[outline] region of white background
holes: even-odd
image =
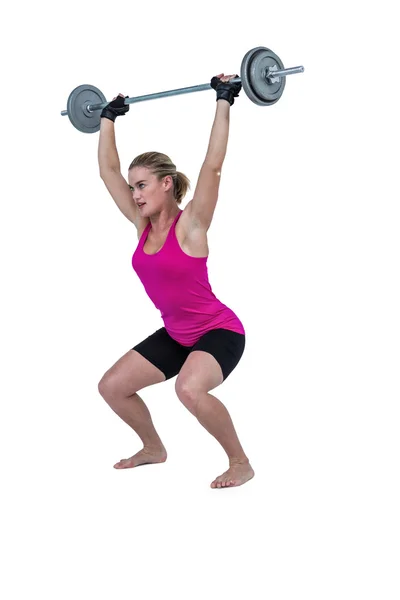
[[[52,3],[8,4],[2,12],[2,84],[1,321],[2,385],[1,422],[1,596],[6,600],[198,599],[227,597],[276,600],[399,599],[399,338],[400,330],[398,141],[399,137],[398,32],[393,3],[295,1],[197,4],[173,1],[168,2]],[[103,373],[128,350],[163,324],[130,265],[137,242],[136,229],[119,211],[98,175],[97,159],[98,134],[84,135],[60,115],[73,88],[85,83],[99,87],[108,99],[120,93],[132,96],[208,82],[214,74],[239,72],[243,54],[259,45],[272,48],[287,66],[305,65],[305,73],[288,78],[282,99],[272,107],[257,107],[242,92],[231,110],[231,130],[215,217],[209,233],[209,277],[215,295],[238,314],[248,334],[245,355],[227,381],[213,392],[228,408],[257,476],[248,484],[231,490],[212,490],[209,483],[228,467],[223,450],[176,398],[173,380],[141,391],[169,454],[167,463],[117,472],[112,465],[140,449],[139,437],[113,413],[97,391]],[[136,154],[153,149],[168,154],[195,186],[215,114],[215,93],[210,91],[133,105],[115,125],[123,175]]]

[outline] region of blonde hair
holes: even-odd
[[[179,205],[190,187],[190,180],[182,173],[177,171],[175,165],[167,155],[157,152],[146,152],[136,157],[129,166],[129,171],[136,167],[141,167],[149,169],[158,179],[160,181],[167,176],[171,176],[174,184],[174,197]]]

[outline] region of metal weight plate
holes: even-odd
[[[81,85],[74,89],[68,98],[67,107],[68,116],[72,124],[80,131],[86,133],[94,133],[100,130],[100,120],[101,110],[97,110],[91,113],[86,110],[87,105],[90,105],[107,102],[106,98],[98,88],[90,85]]]
[[[284,69],[284,65],[278,56],[268,48],[264,47],[258,47],[247,52],[243,59],[241,66],[241,77],[242,85],[247,96],[256,104],[261,106],[265,106],[273,104],[278,101],[282,94],[285,86],[286,81],[286,77],[280,77],[280,81],[275,83],[270,83],[265,76],[268,68],[276,66],[279,69]]]

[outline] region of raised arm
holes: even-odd
[[[193,226],[208,230],[211,224],[217,202],[222,168],[226,153],[229,134],[230,114],[230,108],[234,101],[233,97],[238,95],[241,85],[227,83],[237,75],[226,76],[222,75],[218,77],[222,83],[215,86],[217,90],[217,101],[216,112],[212,128],[208,147],[205,159],[201,168],[193,199],[191,203],[190,215]]]
[[[135,224],[139,233],[139,228],[140,220],[137,208],[132,196],[128,183],[121,174],[119,157],[116,145],[114,121],[116,117],[125,114],[130,107],[122,105],[124,98],[121,94],[104,109],[101,115],[100,132],[98,150],[98,159],[100,176],[113,199],[120,210],[128,220]]]
[[[209,143],[204,163],[217,172],[221,171],[226,154],[229,134],[230,114],[230,106],[228,101],[222,99],[217,101],[216,106],[216,111],[214,120],[211,131]]]

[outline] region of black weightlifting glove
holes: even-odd
[[[101,118],[106,118],[114,122],[117,116],[122,116],[126,114],[129,110],[129,104],[127,105],[124,104],[124,96],[119,95],[102,110],[101,114]],[[129,98],[126,95],[125,98]]]
[[[229,81],[227,82],[222,82],[219,77],[214,76],[211,80],[210,84],[212,88],[217,91],[217,101],[221,99],[227,100],[232,107],[234,101],[234,97],[238,97],[240,91],[242,87],[241,82],[237,82],[233,83]]]

